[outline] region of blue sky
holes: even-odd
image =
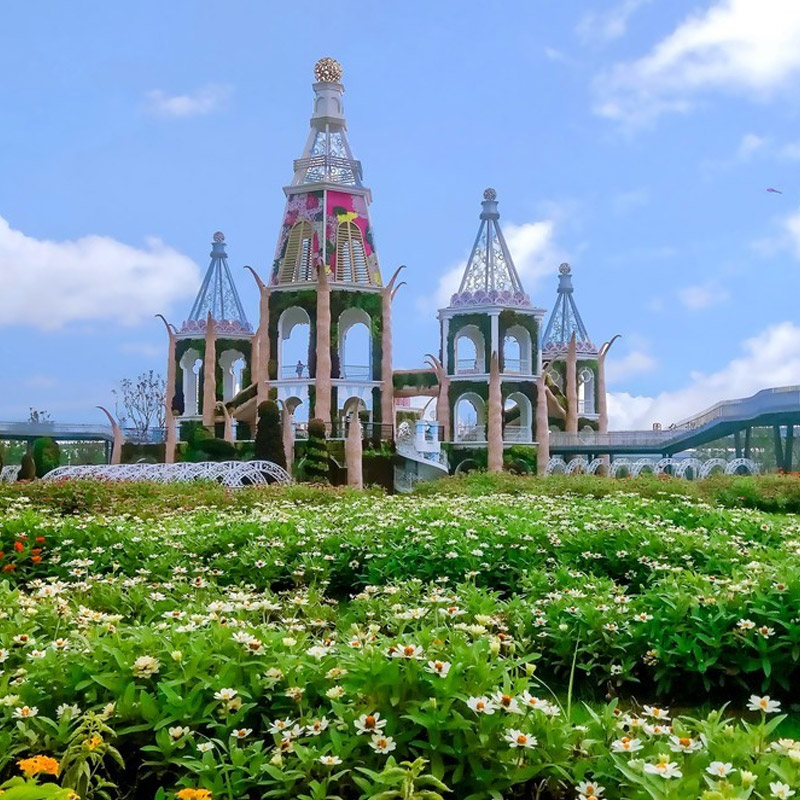
[[[118,379],[165,366],[163,326],[152,315],[161,311],[178,324],[189,311],[217,228],[226,233],[230,259],[250,321],[256,320],[256,294],[241,266],[249,263],[266,274],[271,264],[288,182],[307,136],[313,63],[326,54],[343,63],[350,141],[373,193],[372,217],[383,274],[403,263],[409,266],[394,309],[395,367],[415,367],[437,346],[436,301],[446,298],[475,237],[483,188],[496,187],[505,231],[526,288],[539,306],[553,307],[559,261],[572,262],[578,305],[597,344],[622,333],[610,356],[612,426],[667,424],[723,398],[745,395],[766,386],[800,382],[800,324],[797,320],[800,259],[800,4],[793,0],[606,0],[594,2],[410,3],[321,8],[263,2],[172,2],[49,4],[11,4],[5,11],[6,38],[0,56],[0,366],[0,419],[22,419],[31,405],[63,420],[95,421],[97,403],[110,403]]]

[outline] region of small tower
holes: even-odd
[[[559,282],[556,301],[542,340],[543,359],[553,364],[550,374],[551,388],[556,396],[564,400],[568,422],[571,417],[579,428],[596,428],[598,419],[597,376],[599,350],[592,341],[585,326],[575,301],[571,265],[563,262],[559,267]],[[574,379],[576,409],[569,409],[570,389]],[[570,375],[570,358],[575,358],[574,374]],[[574,336],[574,356],[570,356],[570,344]],[[556,420],[555,425],[563,424]]]
[[[535,442],[534,411],[536,404],[536,380],[541,368],[539,348],[540,325],[545,311],[533,306],[523,287],[499,224],[496,190],[489,188],[484,191],[478,232],[458,291],[452,296],[449,306],[439,311],[440,329],[440,360],[449,379],[450,437],[453,442],[465,446],[472,442],[484,446],[487,441],[487,427],[491,360],[493,352],[498,354],[503,413],[502,436],[504,444]]]
[[[191,311],[176,335],[175,358],[175,381],[173,407],[182,421],[205,419],[207,424],[215,425],[216,408],[208,408],[209,404],[215,406],[218,401],[228,402],[250,382],[252,329],[247,319],[228,265],[224,233],[217,231],[213,237],[210,263]],[[206,374],[213,362],[214,382],[206,381]]]
[[[287,199],[269,282],[269,364],[262,365],[271,393],[293,411],[297,422],[318,416],[332,425],[334,436],[344,436],[342,421],[356,411],[364,422],[380,423],[387,392],[392,393],[391,363],[382,364],[383,308],[383,287],[368,208],[371,198],[370,190],[363,185],[361,164],[352,155],[347,135],[340,64],[331,58],[323,58],[315,65],[314,102],[309,134],[302,156],[294,162],[293,180],[284,189]]]

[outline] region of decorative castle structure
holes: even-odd
[[[259,404],[269,398],[279,401],[289,432],[300,419],[319,418],[325,422],[333,438],[347,439],[347,421],[366,425],[370,438],[396,442],[409,476],[426,477],[453,467],[467,454],[484,451],[490,471],[503,469],[504,450],[513,445],[539,446],[539,471],[549,459],[549,430],[607,429],[603,363],[608,344],[598,350],[588,335],[574,299],[570,266],[562,263],[556,304],[542,336],[545,310],[534,305],[523,286],[500,226],[497,195],[493,188],[484,190],[478,231],[459,289],[439,312],[440,340],[438,355],[429,355],[427,369],[393,371],[391,313],[399,270],[384,284],[369,215],[371,193],[348,143],[340,65],[328,57],[315,64],[314,104],[306,146],[294,165],[271,271],[263,277],[250,267],[260,295],[259,320],[255,332],[247,320],[228,265],[224,234],[214,233],[210,265],[188,318],[178,330],[165,321],[169,339],[166,461],[173,461],[181,424],[194,420],[225,440],[252,438]],[[416,422],[413,433],[396,425],[396,403],[415,395],[435,399],[436,421]],[[450,461],[439,445],[447,441]]]

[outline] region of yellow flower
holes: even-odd
[[[48,756],[38,755],[27,759],[23,759],[18,762],[18,767],[28,778],[38,774],[45,774],[57,776],[59,772],[59,762],[55,759]]]
[[[103,739],[98,735],[96,734],[84,740],[83,744],[88,750],[92,751],[96,749],[103,744]]]
[[[179,800],[212,800],[212,795],[209,789],[184,788],[179,791],[176,796]]]

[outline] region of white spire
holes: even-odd
[[[312,85],[315,94],[313,115],[310,122],[311,128],[302,157],[295,161],[292,187],[303,186],[310,184],[331,184],[339,186],[362,187],[361,163],[353,158],[346,135],[346,122],[342,102],[344,87],[341,82],[342,70],[338,62],[331,58],[323,58],[316,63],[314,71],[316,82]]]
[[[524,291],[500,227],[495,189],[487,188],[483,196],[480,227],[458,291],[451,299],[450,306],[477,305],[488,305],[530,306],[530,299]]]

